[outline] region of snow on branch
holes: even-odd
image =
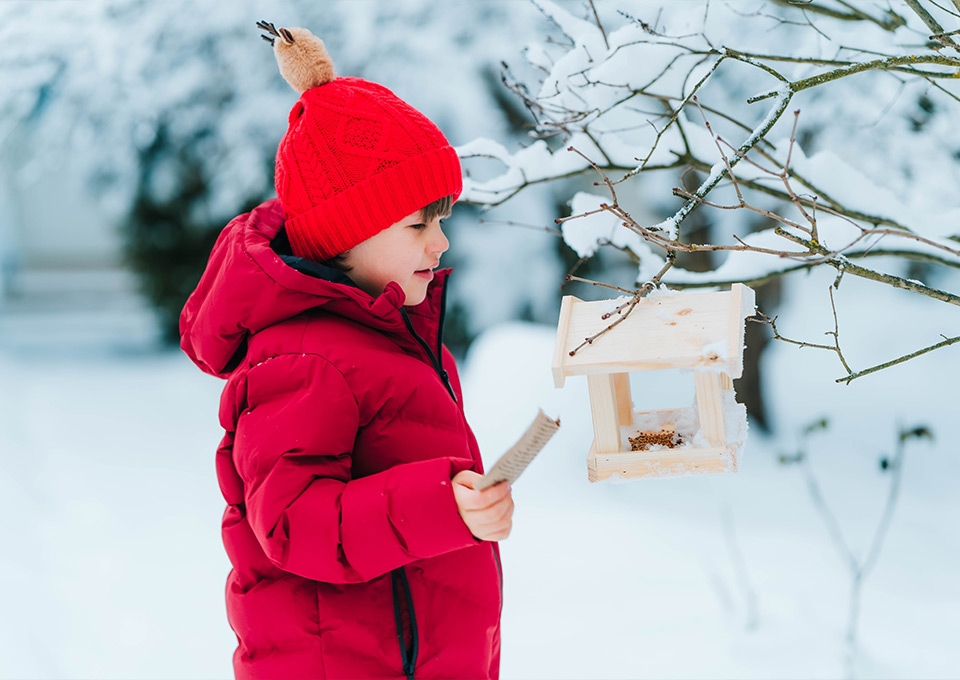
[[[693,11],[689,3],[664,3],[641,18],[620,11],[626,22],[617,27],[578,17],[549,0],[534,1],[570,43],[551,41],[525,52],[545,74],[538,85],[519,82],[505,71],[504,81],[536,119],[532,145],[515,152],[482,140],[460,147],[461,156],[486,155],[499,161],[503,170],[491,177],[467,180],[463,199],[488,207],[503,204],[531,185],[588,174],[609,191],[609,200],[587,191],[572,191],[571,215],[558,218],[564,240],[584,260],[606,247],[622,251],[639,266],[632,302],[646,291],[651,279],[677,287],[763,282],[796,270],[825,266],[836,269],[837,284],[849,274],[957,306],[960,295],[861,261],[920,261],[937,267],[960,268],[960,207],[955,196],[960,181],[960,58],[953,55],[957,25],[943,27],[915,0],[892,2],[886,12],[849,3],[776,2],[753,11],[740,11],[728,3]],[[701,172],[696,182],[672,190],[684,202],[678,206],[651,192],[645,175]],[[677,264],[678,253],[722,253],[709,271],[690,271]],[[646,222],[634,219],[621,197],[638,196],[663,218]],[[711,227],[694,240],[684,223],[695,211]],[[782,119],[789,106],[795,109],[791,129],[785,131]],[[774,102],[759,112],[756,105],[769,98]]]

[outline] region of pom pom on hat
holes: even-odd
[[[276,29],[272,23],[261,21],[256,24],[271,35],[262,37],[273,45],[281,74],[291,87],[300,94],[311,88],[333,81],[336,77],[333,62],[322,40],[311,33],[308,29],[297,27]]]

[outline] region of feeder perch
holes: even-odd
[[[755,297],[753,289],[736,282],[728,292],[667,292],[644,297],[621,323],[570,355],[571,351],[618,319],[617,313],[604,320],[603,316],[631,298],[624,297],[614,300],[584,301],[572,296],[563,296],[552,368],[555,386],[561,388],[567,376],[586,375],[595,437],[587,456],[589,481],[600,481],[615,475],[624,477],[665,476],[736,471],[746,432],[746,408],[736,402],[731,381],[742,375],[745,318],[755,313]],[[696,401],[691,408],[633,411],[629,373],[664,369],[693,370]]]

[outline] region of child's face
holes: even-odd
[[[362,289],[374,297],[379,296],[390,281],[396,281],[401,287],[405,295],[405,306],[417,305],[425,299],[428,284],[433,278],[432,270],[438,266],[441,254],[449,248],[449,242],[442,230],[439,216],[428,222],[423,222],[421,212],[417,211],[362,242],[345,253],[344,262],[351,268],[347,275]]]

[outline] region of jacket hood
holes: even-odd
[[[358,287],[344,273],[284,252],[283,210],[279,199],[270,199],[250,212],[234,218],[219,235],[198,286],[189,297],[180,315],[181,348],[202,371],[224,379],[242,363],[250,336],[272,325],[312,309],[320,308],[365,324],[385,333],[404,335],[406,331],[402,312],[404,293],[398,283],[392,281],[376,299]],[[423,302],[405,310],[418,332],[430,342],[438,337],[444,285],[451,269],[437,269]]]

